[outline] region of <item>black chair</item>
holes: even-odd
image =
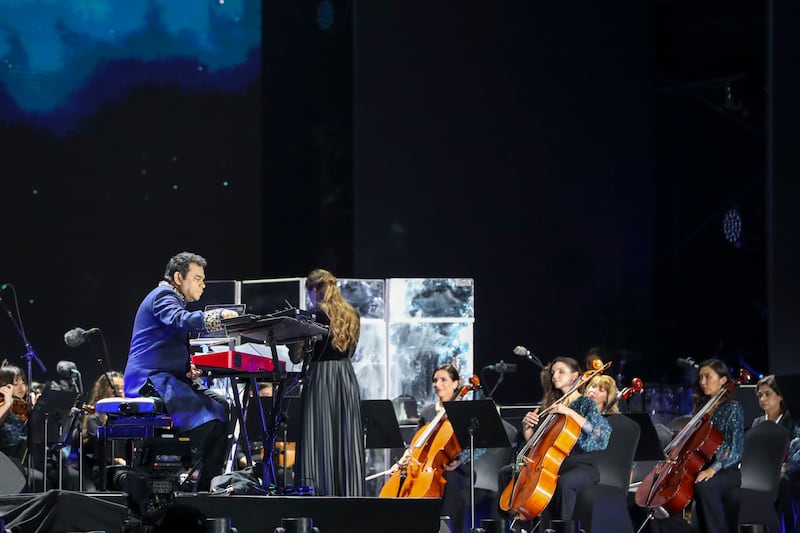
[[[634,530],[628,510],[627,496],[633,461],[641,431],[638,424],[626,416],[615,414],[607,417],[612,429],[610,440],[605,450],[594,453],[601,480],[598,484],[583,491],[578,496],[573,518],[580,522],[580,527],[593,533],[633,533]]]
[[[763,524],[773,532],[780,531],[779,519],[775,507],[782,466],[790,439],[788,431],[772,421],[765,421],[752,427],[745,433],[741,465],[741,484],[739,488],[728,491],[724,496],[724,503],[729,523],[733,529],[738,524]]]

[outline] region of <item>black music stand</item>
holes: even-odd
[[[31,433],[31,441],[28,445],[28,451],[33,459],[32,449],[34,445],[41,445],[43,452],[42,460],[43,482],[44,493],[47,489],[47,470],[48,446],[62,440],[61,428],[71,428],[70,419],[70,413],[79,395],[77,391],[72,391],[53,389],[48,383],[31,411],[29,421]]]
[[[403,448],[405,444],[402,437],[392,401],[387,399],[380,400],[362,400],[360,404],[364,442],[365,459],[368,464],[367,449]],[[366,477],[367,481],[380,476],[380,472]]]
[[[382,400],[361,400],[361,409],[362,423],[364,430],[364,441],[365,449],[388,448],[403,448],[405,444],[402,437],[392,402],[386,398]]]
[[[270,315],[247,315],[221,321],[227,336],[235,332],[242,336],[261,341],[270,347],[276,378],[272,380],[275,384],[272,409],[269,416],[272,424],[263,423],[264,431],[263,438],[264,454],[262,486],[266,489],[273,483],[277,486],[277,481],[273,458],[273,453],[278,430],[281,422],[282,402],[287,372],[280,366],[276,345],[293,343],[319,339],[328,331],[325,327],[309,320],[285,316],[289,311],[299,316],[299,310],[293,309]],[[263,412],[260,401],[258,405],[263,421]]]
[[[631,419],[639,425],[640,429],[640,436],[634,456],[634,461],[659,461],[665,459],[665,455],[660,442],[657,432],[650,416],[648,413],[624,413],[624,415]]]
[[[475,531],[475,507],[474,452],[475,448],[495,448],[510,447],[511,445],[495,404],[492,400],[458,401],[443,402],[448,419],[453,427],[454,433],[460,445],[465,449],[465,444],[469,447],[471,456],[470,467],[471,517],[471,531]]]

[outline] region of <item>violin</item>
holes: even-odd
[[[638,506],[652,510],[649,518],[657,515],[664,518],[680,513],[692,499],[697,475],[713,456],[723,441],[722,433],[712,424],[710,416],[725,394],[732,391],[742,383],[746,383],[751,379],[748,370],[742,369],[738,378],[730,381],[718,390],[682,429],[664,449],[666,459],[659,462],[645,478],[637,489],[635,500]]]
[[[513,514],[517,519],[528,520],[538,517],[548,504],[555,490],[561,464],[570,453],[581,433],[581,427],[570,417],[547,411],[545,417],[540,419],[536,431],[517,455],[512,478],[501,494],[500,501],[500,508]],[[594,369],[585,372],[573,383],[565,394],[550,406],[565,402],[574,391],[611,366],[610,362],[605,364],[598,359],[592,362]]]
[[[12,399],[12,404],[11,411],[23,420],[28,420],[29,412],[29,403],[23,399],[15,396]],[[0,396],[0,406],[5,405],[5,400]]]
[[[380,493],[379,497],[419,497],[442,498],[446,481],[444,477],[444,466],[452,462],[462,449],[455,437],[453,427],[446,418],[446,412],[443,408],[431,421],[420,428],[414,436],[406,453],[408,459],[392,472]],[[469,380],[470,384],[462,387],[455,400],[463,398],[469,391],[477,389],[480,385],[480,378],[474,374]]]

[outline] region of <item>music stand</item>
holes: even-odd
[[[511,445],[495,404],[492,400],[458,401],[452,401],[443,403],[449,421],[453,428],[455,436],[463,449],[467,443],[470,451],[471,530],[475,531],[475,505],[474,452],[475,448],[495,448],[510,447]]]
[[[367,455],[369,449],[399,449],[405,446],[392,401],[387,399],[379,400],[362,400],[360,404],[364,444],[364,452],[367,463],[369,463]],[[365,481],[369,481],[391,471],[391,469],[365,477]]]
[[[640,436],[634,456],[634,461],[659,461],[665,459],[665,455],[660,442],[657,431],[648,413],[624,413],[624,415],[631,419],[639,425],[640,429]]]
[[[364,429],[364,443],[365,449],[386,448],[403,448],[405,444],[402,437],[392,402],[386,398],[381,400],[361,400],[361,407],[362,425]]]
[[[71,391],[52,389],[49,382],[41,394],[31,412],[29,422],[31,429],[31,440],[28,444],[29,452],[33,458],[32,447],[35,443],[41,445],[43,450],[42,464],[43,478],[43,492],[47,491],[47,468],[48,446],[60,440],[61,436],[60,427],[69,427],[70,413],[79,395],[77,391]]]

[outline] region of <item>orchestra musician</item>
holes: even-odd
[[[602,414],[619,414],[618,397],[618,388],[614,379],[607,375],[598,375],[591,379],[586,387],[586,396],[595,401],[598,411]]]
[[[102,486],[100,478],[101,469],[99,461],[100,453],[98,446],[98,428],[106,423],[107,415],[102,413],[97,413],[92,410],[99,400],[114,397],[124,397],[124,387],[123,374],[117,371],[109,371],[100,376],[95,382],[92,389],[89,403],[84,409],[89,413],[83,418],[83,441],[82,452],[84,456],[84,475],[85,481],[90,481],[95,488]],[[126,461],[121,454],[112,454],[108,459],[108,464],[126,465]],[[112,450],[117,441],[111,440]]]
[[[308,379],[301,396],[301,431],[298,446],[295,480],[300,484],[311,483],[315,488],[316,494],[330,496],[363,496],[365,489],[364,477],[365,460],[359,386],[351,360],[358,344],[360,333],[360,319],[356,310],[345,301],[338,287],[336,278],[328,270],[316,269],[308,274],[305,285],[317,322],[327,327],[327,331],[321,340],[311,343],[297,343],[290,346],[291,359],[296,363],[306,357],[308,364]]]
[[[578,362],[571,357],[557,357],[548,366],[552,378],[547,382],[541,407],[525,414],[522,421],[523,438],[530,440],[541,417],[550,412],[562,414],[571,418],[580,426],[581,432],[571,452],[562,462],[555,491],[550,502],[541,515],[543,527],[548,526],[551,519],[571,520],[579,492],[599,482],[599,472],[594,461],[594,456],[588,452],[606,449],[611,433],[610,424],[600,413],[594,400],[582,394],[576,389],[563,401],[556,403],[571,387],[581,374]]]
[[[777,501],[778,512],[783,523],[784,531],[797,531],[798,524],[796,517],[800,511],[800,428],[793,420],[791,415],[786,406],[779,384],[774,375],[766,375],[756,383],[756,393],[759,405],[765,414],[755,418],[751,426],[767,421],[772,421],[784,427],[792,436],[786,460],[782,466]]]
[[[0,399],[2,403],[0,407],[0,450],[22,468],[20,461],[24,455],[27,447],[26,424],[27,405],[24,403],[27,396],[27,386],[25,376],[22,370],[17,366],[4,364],[0,369]]]
[[[221,320],[238,316],[236,311],[228,309],[188,312],[185,305],[200,299],[204,290],[206,259],[196,254],[182,251],[168,261],[162,281],[145,296],[136,313],[127,364],[124,373],[124,389],[126,397],[155,396],[161,398],[175,428],[190,437],[194,460],[203,459],[197,489],[202,491],[209,490],[211,479],[222,472],[229,443],[230,408],[227,399],[205,387],[199,378],[202,372],[190,364],[189,333],[210,332],[221,330]]]
[[[723,496],[725,492],[740,485],[740,472],[738,466],[742,456],[744,428],[744,418],[743,409],[739,402],[733,399],[733,391],[724,394],[720,402],[710,415],[712,424],[721,432],[723,439],[709,465],[699,471],[696,477],[694,490],[695,510],[692,514],[692,523],[703,532],[726,532],[730,530],[725,517],[723,502]],[[700,363],[694,395],[694,412],[697,413],[731,378],[727,365],[719,359],[709,359]]]
[[[0,369],[0,429],[0,452],[4,453],[22,472],[26,474],[25,460],[28,453],[35,450],[29,450],[27,436],[27,427],[28,419],[32,406],[29,397],[26,377],[22,369],[14,365],[4,364]],[[33,487],[28,486],[27,490],[39,491],[43,490],[43,480],[44,458],[42,453],[35,453],[31,456],[32,462],[30,479],[33,483]],[[63,488],[67,490],[79,490],[79,472],[63,463],[62,468],[62,476]],[[58,487],[59,479],[58,467],[54,464],[47,469],[48,475],[47,479],[49,487]]]
[[[446,482],[442,499],[440,516],[451,516],[451,532],[460,533],[464,530],[468,498],[470,488],[469,469],[468,465],[471,460],[470,449],[466,448],[461,450],[453,461],[448,464],[444,465],[444,478]],[[458,396],[461,385],[459,373],[456,367],[450,363],[437,367],[432,376],[432,382],[437,401],[426,404],[421,410],[419,424],[420,428],[435,418],[436,414],[444,409],[443,402],[455,400]],[[475,459],[485,453],[485,448],[476,448],[474,451]]]
[[[589,348],[584,355],[584,364],[585,370],[593,370],[596,360],[601,362],[606,359],[606,354],[604,349],[598,346]]]
[[[778,423],[791,433],[794,428],[792,417],[784,403],[784,399],[777,381],[774,375],[767,375],[759,380],[756,385],[756,394],[760,408],[763,410],[764,414],[759,416],[754,419],[751,425],[752,426],[765,421],[772,421]]]

